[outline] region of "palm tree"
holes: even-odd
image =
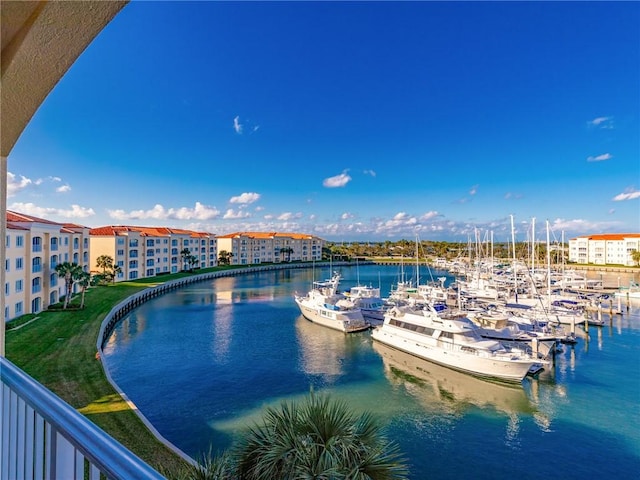
[[[111,272],[112,278],[112,282],[115,283],[116,275],[122,272],[122,268],[119,265],[115,264],[112,267],[112,274]]]
[[[102,272],[106,277],[107,270],[112,270],[114,265],[114,261],[112,257],[107,255],[100,255],[96,260],[96,265],[98,268],[102,268]]]
[[[65,298],[63,306],[63,310],[67,308],[72,292],[73,286],[75,282],[83,271],[81,267],[77,264],[68,262],[64,262],[56,265],[55,270],[59,277],[63,277],[65,280]]]
[[[230,265],[231,261],[232,256],[233,258],[233,253],[229,252],[225,250],[221,250],[219,254],[219,263],[222,265]]]
[[[379,480],[407,478],[408,468],[395,443],[389,441],[382,435],[380,425],[367,413],[357,416],[351,413],[346,403],[332,400],[328,397],[320,397],[312,394],[304,404],[283,403],[279,409],[269,408],[264,416],[264,424],[255,426],[240,440],[235,452],[238,477],[248,480],[265,480],[276,479],[289,480],[305,478],[313,479],[372,479]]]
[[[284,256],[284,254],[287,254],[287,262],[290,262],[291,258],[291,254],[294,252],[293,248],[289,247],[284,247],[280,249],[280,253]]]
[[[85,293],[87,289],[91,284],[91,276],[89,272],[82,271],[78,276],[76,281],[81,288],[81,300],[80,309],[84,308]]]
[[[191,253],[189,249],[187,248],[185,248],[181,250],[180,254],[182,258],[182,270],[185,270],[185,265],[188,261],[188,259],[191,255]]]

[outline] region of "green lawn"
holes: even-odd
[[[184,460],[157,440],[108,382],[100,362],[96,357],[96,343],[102,321],[113,306],[129,296],[145,288],[191,274],[181,273],[129,282],[123,282],[106,286],[93,287],[86,292],[84,310],[51,310],[27,317],[30,322],[24,322],[22,318],[7,324],[6,339],[6,357],[24,371],[51,390],[153,467],[173,471],[185,466]],[[197,274],[229,268],[229,266],[198,270]],[[72,299],[71,305],[80,305],[80,294]]]

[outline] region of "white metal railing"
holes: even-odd
[[[161,475],[106,433],[5,358],[0,356],[0,480],[36,479],[41,480],[99,480],[103,479],[126,480],[139,480],[164,479]]]

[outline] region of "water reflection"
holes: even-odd
[[[321,375],[325,381],[330,381],[336,377],[344,374],[344,361],[348,351],[348,339],[345,333],[315,324],[300,315],[296,320],[295,326],[297,339],[299,346],[299,359],[300,369],[308,375]]]
[[[460,413],[472,405],[482,408],[493,408],[508,415],[523,413],[532,413],[534,410],[522,386],[490,382],[422,360],[374,341],[373,348],[383,359],[385,375],[392,386],[403,389],[418,400],[428,411],[443,410],[449,413]]]

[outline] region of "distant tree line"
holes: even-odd
[[[415,258],[417,252],[419,258],[439,258],[447,260],[454,260],[458,258],[488,258],[492,256],[497,259],[509,260],[513,258],[513,245],[509,242],[495,243],[491,246],[485,243],[481,244],[456,242],[434,241],[401,240],[394,242],[390,241],[378,242],[326,242],[323,252],[323,259],[345,260],[349,261],[359,258]],[[547,245],[542,243],[536,243],[533,248],[529,242],[515,242],[515,258],[520,259],[530,259],[534,257],[537,262],[545,262],[547,255]],[[549,255],[552,263],[562,263],[562,253],[565,252],[565,263],[567,259],[566,253],[569,246],[565,244],[561,249],[559,245],[553,245],[550,249]]]

